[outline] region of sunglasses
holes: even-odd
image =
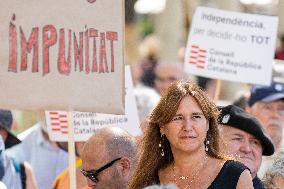
[[[93,170],[87,171],[83,169],[80,170],[83,175],[91,180],[92,182],[97,183],[99,181],[97,177],[98,177],[99,173],[112,166],[113,164],[123,158],[121,157],[116,159],[115,159],[110,162],[106,164],[100,168],[96,170]]]

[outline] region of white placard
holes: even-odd
[[[71,111],[98,112],[117,114],[124,114],[124,63],[123,59],[124,47],[124,0],[19,0],[0,0],[0,89],[0,107],[9,109],[30,110],[58,110]]]
[[[131,75],[129,66],[126,66],[125,71],[125,77],[126,91],[125,102],[126,104],[125,115],[117,115],[96,113],[80,112],[73,112],[73,116],[74,136],[75,141],[85,141],[94,133],[96,129],[105,127],[112,126],[120,127],[135,136],[136,136],[142,133],[139,127],[139,121],[136,103],[133,91],[133,87]],[[68,117],[67,112],[63,111],[46,111],[46,121],[50,138],[55,141],[68,141]]]
[[[195,13],[188,39],[185,61],[185,71],[192,74],[212,78],[247,83],[269,85],[271,82],[272,66],[275,48],[278,18],[274,16],[267,16],[226,11],[210,8],[198,7]]]

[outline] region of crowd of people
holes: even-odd
[[[97,188],[109,189],[170,188],[190,189],[194,188],[243,189],[249,188],[262,189],[275,189],[283,187],[284,177],[283,135],[284,119],[284,84],[275,82],[268,86],[253,86],[245,106],[239,107],[235,105],[217,106],[209,96],[194,82],[187,80],[178,66],[168,65],[168,69],[181,71],[175,77],[174,72],[165,71],[161,74],[159,70],[153,71],[158,75],[154,81],[154,89],[146,87],[147,90],[155,90],[160,97],[155,100],[140,119],[143,124],[143,136],[138,137],[132,136],[121,128],[109,127],[99,129],[85,142],[76,142],[77,167],[76,174],[77,188],[82,189]],[[7,110],[0,110],[0,169],[1,187],[11,189],[46,189],[58,189],[70,187],[68,167],[68,153],[65,146],[50,140],[46,128],[43,112],[39,112],[37,124],[16,137],[11,131],[13,119],[11,111]],[[167,70],[167,65],[157,65],[156,69]]]
[[[142,136],[133,136],[120,128],[114,127],[99,128],[86,142],[76,142],[76,171],[77,189],[174,189],[284,189],[284,141],[283,137],[284,119],[284,84],[273,81],[270,86],[251,85],[250,94],[233,103],[222,106],[217,106],[218,102],[214,102],[215,85],[214,80],[200,77],[193,78],[184,73],[183,66],[180,62],[171,63],[160,61],[156,55],[152,54],[140,63],[132,66],[134,89],[141,126]],[[38,112],[38,123],[17,136],[12,133],[13,116],[11,110],[0,110],[0,189],[64,189],[70,187],[68,164],[68,151],[65,143],[51,141],[48,134],[43,111]]]

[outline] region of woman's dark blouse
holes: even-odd
[[[236,189],[238,181],[240,176],[244,170],[248,169],[246,166],[239,162],[231,160],[229,160],[225,162],[218,175],[217,176],[208,188],[209,189]]]
[[[208,188],[209,189],[236,189],[238,181],[240,176],[244,170],[249,169],[241,163],[236,161],[231,160],[227,160],[224,164],[217,176]]]

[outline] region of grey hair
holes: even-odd
[[[284,152],[282,151],[278,153],[275,159],[271,168],[269,168],[265,175],[263,180],[268,189],[270,184],[271,184],[272,180],[275,176],[279,176],[283,178],[284,178]]]
[[[111,139],[107,139],[105,145],[106,143],[106,148],[109,156],[113,158],[116,158],[125,156],[131,158],[131,159],[135,158],[137,149],[137,147],[135,142],[132,138],[124,136],[116,136],[115,138]],[[118,156],[119,157],[114,157],[114,156]]]
[[[178,189],[178,187],[174,184],[169,184],[167,185],[154,185],[143,188],[145,189]]]
[[[134,137],[132,136],[127,132],[120,128],[110,127],[106,128],[100,129],[97,134],[100,133],[104,137],[107,154],[111,159],[113,159],[121,157],[127,157],[133,160],[135,159],[137,152],[137,147],[136,142]]]
[[[279,152],[276,157],[272,166],[267,172],[274,175],[282,176],[284,179],[284,152]]]

